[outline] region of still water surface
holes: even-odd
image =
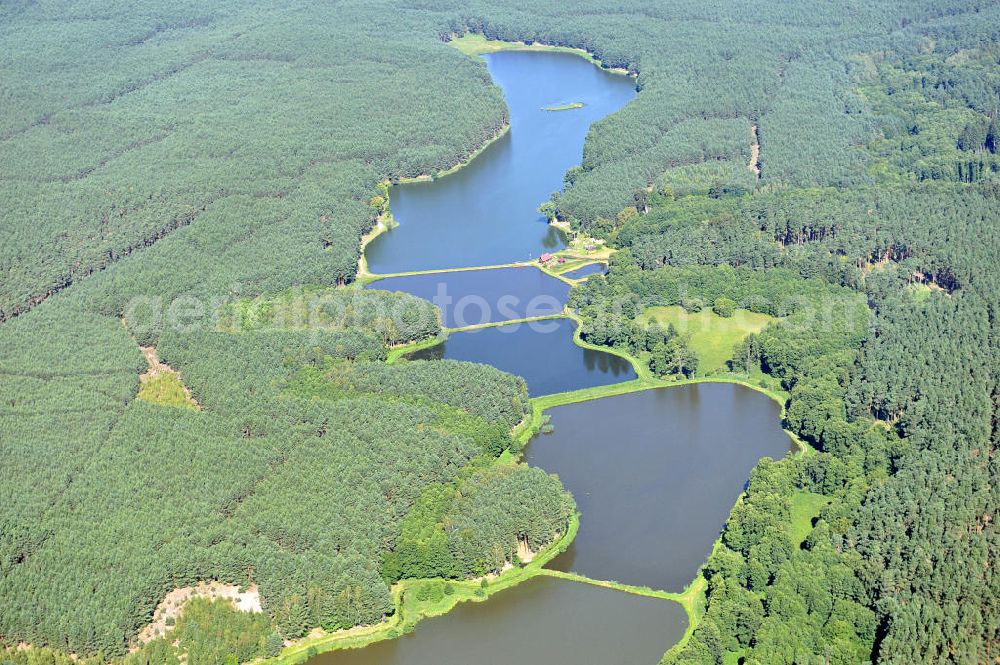
[[[571,279],[578,279],[595,274],[602,274],[606,272],[607,266],[602,263],[594,263],[563,274],[561,276]]]
[[[558,475],[574,496],[581,514],[581,528],[571,547],[549,566],[589,576],[678,592],[691,581],[708,554],[753,467],[761,457],[782,458],[792,447],[791,441],[781,428],[779,406],[763,394],[737,385],[705,383],[644,391],[549,409],[554,432],[536,436],[526,449],[527,462]]]
[[[430,360],[443,358],[484,363],[525,378],[530,397],[628,381],[637,377],[629,361],[613,354],[579,347],[573,342],[574,324],[570,319],[555,319],[486,328],[465,332],[452,332],[443,343],[412,353],[411,358]]]
[[[502,264],[528,259],[565,246],[564,236],[548,225],[536,208],[562,187],[565,171],[582,161],[584,139],[592,123],[621,108],[635,96],[635,82],[631,78],[603,71],[580,57],[568,53],[502,52],[485,56],[492,79],[503,89],[510,116],[511,130],[460,171],[438,180],[400,185],[390,191],[392,214],[401,225],[375,239],[365,250],[370,271],[383,274],[418,270]],[[582,108],[558,113],[541,110],[569,98],[587,104]]]
[[[449,329],[478,324],[561,313],[568,296],[569,284],[544,273],[535,267],[522,267],[423,274],[386,278],[370,283],[367,288],[394,291],[403,291],[430,301],[442,311],[442,324]]]
[[[328,652],[308,661],[315,665],[655,665],[666,650],[682,636],[686,626],[686,616],[681,606],[674,602],[622,593],[585,584],[550,578],[536,578],[497,594],[482,603],[463,603],[444,616],[422,621],[415,632],[394,640],[380,642],[361,649]]]

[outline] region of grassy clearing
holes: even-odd
[[[793,543],[797,545],[802,543],[813,528],[812,520],[818,516],[822,508],[830,502],[829,497],[808,491],[795,491],[790,498],[790,519],[788,530]]]
[[[723,665],[739,665],[741,659],[745,654],[745,650],[742,650],[734,652],[725,652],[723,659]]]
[[[200,410],[200,406],[193,398],[178,372],[160,361],[155,348],[151,346],[139,347],[149,366],[148,371],[140,375],[140,389],[135,398],[158,404],[195,410]]]
[[[586,259],[576,258],[572,258],[561,264],[557,264],[548,269],[548,271],[555,275],[562,275],[594,262]]]
[[[560,254],[568,258],[588,259],[591,261],[607,262],[611,255],[618,251],[613,248],[608,247],[603,240],[596,239],[586,235],[581,232],[577,232],[570,241],[567,249],[561,251]]]
[[[173,371],[161,371],[141,379],[141,386],[136,398],[142,400],[163,405],[198,410],[198,405],[189,395],[179,375]]]
[[[699,372],[710,373],[724,368],[727,360],[731,358],[734,346],[753,333],[759,332],[774,318],[769,315],[751,312],[746,310],[736,310],[732,317],[721,317],[709,309],[704,309],[700,312],[690,313],[679,306],[648,307],[639,318],[646,324],[656,322],[663,326],[671,324],[683,335],[690,334],[692,350],[699,356]]]

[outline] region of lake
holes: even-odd
[[[526,380],[530,396],[543,395],[632,380],[637,376],[631,364],[621,357],[606,352],[582,348],[573,342],[574,324],[570,319],[562,318],[486,328],[465,332],[452,332],[443,343],[414,352],[410,357],[414,359],[434,360],[442,358],[477,362],[491,365],[507,372],[521,376]]]
[[[562,313],[570,288],[567,283],[546,274],[536,267],[522,267],[423,274],[386,278],[370,283],[367,288],[394,291],[403,291],[430,301],[442,311],[442,324],[448,328]]]
[[[636,93],[633,78],[607,72],[573,54],[553,52],[500,52],[484,56],[492,78],[503,90],[510,114],[511,130],[458,172],[434,181],[403,184],[393,187],[390,192],[392,214],[400,226],[374,239],[365,249],[369,271],[382,274],[430,269],[502,264],[529,259],[564,246],[566,239],[537,212],[538,206],[563,186],[563,173],[581,163],[584,140],[591,124],[625,105]],[[559,112],[544,112],[543,108],[567,101],[584,102],[583,108]]]
[[[361,649],[341,650],[324,653],[310,660],[311,665],[621,665],[655,665],[667,649],[683,635],[687,621],[683,608],[675,602],[633,595],[580,583],[543,577],[538,577],[492,596],[486,602],[461,604],[445,615],[422,621],[415,632],[396,639],[376,643]]]
[[[534,437],[526,449],[526,462],[559,474],[581,509],[581,529],[574,543],[549,566],[594,577],[677,591],[694,579],[755,464],[762,456],[781,457],[791,448],[788,436],[781,430],[779,407],[762,394],[731,384],[702,384],[639,392],[550,409],[554,432]],[[391,208],[400,226],[376,238],[365,250],[369,269],[377,274],[513,263],[562,247],[566,239],[537,213],[537,206],[562,186],[563,172],[581,161],[583,142],[591,123],[620,108],[635,95],[633,80],[602,71],[579,57],[564,53],[508,52],[486,55],[489,72],[504,91],[511,116],[511,131],[457,173],[434,181],[392,187]],[[446,615],[422,621],[411,634],[356,650],[328,652],[309,660],[310,665],[572,665],[654,665],[683,634],[688,621],[680,604],[545,577],[535,578],[480,603],[463,603]],[[634,380],[632,365],[616,355],[575,346],[571,319],[557,319],[451,333],[444,343],[411,354],[418,359],[452,358],[485,363],[524,377],[533,396]],[[439,304],[444,326],[451,328],[562,312],[569,287],[531,266],[393,277],[371,283],[370,288],[406,291]],[[575,102],[586,104],[582,108],[550,113],[542,108]],[[604,264],[576,269],[571,278],[604,272]]]
[[[549,565],[593,577],[677,592],[690,582],[707,556],[759,458],[784,456],[794,445],[781,427],[779,406],[763,394],[735,384],[707,383],[655,389],[548,409],[554,432],[535,436],[526,449],[526,462],[557,474],[573,494],[581,514],[580,532],[568,550]]]

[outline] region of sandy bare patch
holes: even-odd
[[[751,129],[751,158],[748,167],[756,176],[759,181],[761,175],[760,158],[759,128],[757,124],[752,124]]]
[[[532,561],[536,554],[536,552],[531,549],[527,541],[527,538],[518,538],[517,556],[522,562],[526,564]]]
[[[229,585],[216,581],[202,582],[195,586],[179,588],[169,592],[159,604],[154,612],[153,620],[138,634],[138,643],[142,645],[170,631],[187,601],[195,597],[209,598],[213,600],[222,599],[230,600],[236,610],[254,613],[262,612],[260,597],[256,585],[251,586],[241,593],[236,585]],[[171,625],[167,625],[168,619],[172,619]]]

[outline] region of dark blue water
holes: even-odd
[[[529,395],[538,396],[627,381],[637,377],[629,361],[609,353],[582,348],[573,343],[574,325],[570,319],[556,319],[488,328],[472,331],[451,333],[442,344],[415,352],[411,357],[415,359],[437,359],[444,358],[484,363],[523,377],[527,383]]]
[[[561,275],[569,279],[579,279],[590,275],[599,274],[603,274],[607,269],[607,265],[600,263],[591,264],[563,274]]]
[[[537,211],[538,205],[562,188],[565,171],[581,163],[584,139],[592,123],[624,106],[635,94],[633,79],[603,71],[580,57],[565,53],[501,52],[485,56],[492,79],[503,89],[511,120],[511,130],[460,171],[432,182],[412,183],[391,188],[391,210],[400,226],[376,238],[365,250],[369,271],[382,274],[428,269],[500,264],[528,259],[564,246],[564,239]],[[584,102],[585,108],[561,112],[548,112],[541,109],[568,100]]]
[[[431,301],[441,310],[443,326],[450,328],[538,316],[545,316],[561,313],[567,300],[569,285],[544,273],[535,267],[524,267],[423,274],[382,279],[371,283],[368,288],[405,292]]]
[[[766,396],[738,385],[706,383],[644,391],[549,409],[554,432],[536,436],[526,449],[526,461],[558,475],[574,496],[581,514],[581,528],[571,547],[549,566],[594,577],[678,592],[691,581],[710,551],[752,470],[761,457],[782,458],[793,443],[780,427],[780,407]]]

